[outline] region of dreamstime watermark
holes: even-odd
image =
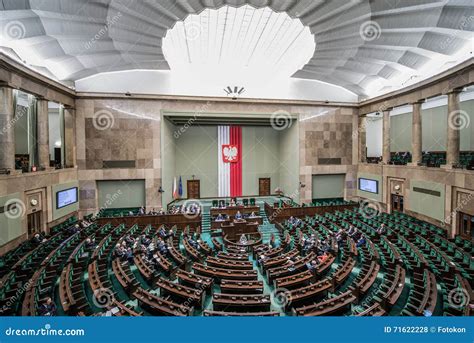
[[[467,17],[463,17],[463,18],[460,22],[460,24],[455,33],[451,35],[440,43],[440,47],[442,50],[446,50],[462,31],[472,31],[470,25],[471,27],[471,24],[474,20],[474,16],[471,16]]]
[[[201,283],[197,282],[196,285],[195,292],[191,294],[193,294],[199,296],[204,292],[206,291],[205,287],[206,287],[204,283]],[[195,301],[195,298],[191,297],[189,297],[180,305],[183,306],[186,308],[188,308],[192,307]],[[178,310],[180,309],[176,309],[175,312],[176,315],[181,315],[182,313]]]
[[[202,34],[203,28],[199,23],[195,22],[190,22],[192,23],[184,23],[184,25],[185,37],[187,41],[194,41],[200,38]]]
[[[85,329],[52,329],[50,324],[45,324],[43,328],[35,329],[18,329],[10,327],[5,330],[5,335],[8,336],[85,336]]]
[[[99,211],[107,209],[123,194],[120,188],[115,193],[111,194],[110,193],[106,194],[106,200],[103,205],[99,210]]]
[[[15,20],[9,22],[5,24],[2,31],[3,33],[3,37],[6,41],[10,41],[22,39],[25,37],[26,33],[26,29],[23,23],[19,21]]]
[[[0,132],[0,135],[2,135],[6,133],[26,114],[26,111],[16,111],[17,115],[16,115],[10,120],[8,122],[2,129]]]
[[[462,110],[457,110],[450,112],[448,115],[448,124],[451,129],[456,130],[461,130],[469,127],[470,125],[470,118],[468,113]]]
[[[466,289],[462,288],[455,288],[457,289],[452,289],[448,294],[448,303],[453,307],[459,309],[461,309],[468,305],[470,301],[470,297],[469,293]]]
[[[189,129],[194,123],[197,119],[198,115],[203,113],[209,109],[210,105],[210,101],[207,101],[206,104],[202,105],[199,109],[199,110],[194,113],[193,117],[189,118],[187,122],[176,130],[174,131],[173,135],[175,139],[177,139]]]
[[[450,224],[450,221],[455,218],[456,214],[464,208],[474,197],[474,193],[469,193],[467,196],[462,198],[462,199],[456,208],[451,212],[449,216],[446,217],[443,223],[444,224]]]
[[[278,110],[278,111],[273,112],[270,118],[270,123],[273,129],[279,131],[287,129],[291,127],[292,125],[293,119],[290,113],[286,111],[282,110]]]
[[[381,205],[379,203],[368,200],[364,200],[360,202],[359,210],[360,209],[361,216],[367,219],[372,219],[378,216],[382,211]]]
[[[186,218],[190,219],[194,219],[198,217],[201,213],[203,204],[200,200],[196,199],[186,199],[182,205],[182,213]]]
[[[373,117],[365,116],[362,121],[361,125],[358,126],[352,133],[352,137],[353,139],[358,137],[362,132],[366,132],[368,124],[369,123],[374,122],[380,118],[378,117]]]
[[[118,12],[116,15],[111,18],[107,17],[106,19],[106,23],[89,41],[84,44],[84,48],[87,50],[91,48],[96,42],[106,35],[109,30],[110,27],[116,24],[118,20],[122,17],[122,13]]]
[[[21,200],[16,198],[14,198],[9,200],[4,204],[5,212],[5,216],[10,219],[17,219],[23,217],[26,213],[26,207],[25,203]]]
[[[283,288],[276,288],[276,289],[272,291],[270,295],[271,303],[273,306],[279,308],[284,309],[288,307],[291,304],[292,300],[291,292],[287,289]]]
[[[113,291],[108,288],[100,288],[95,290],[93,294],[92,301],[95,306],[99,308],[107,308],[111,306],[114,303],[115,299]]]
[[[9,298],[8,299],[6,303],[1,307],[0,313],[3,313],[7,311],[18,301],[21,297],[31,286],[31,280],[28,280],[27,282],[18,289],[16,291],[14,295]]]
[[[115,120],[114,116],[110,111],[103,109],[94,113],[93,120],[93,125],[96,129],[101,131],[106,130],[112,128],[115,122]]]
[[[278,216],[284,209],[284,207],[280,207],[273,211],[273,212],[268,218],[269,222],[273,222],[274,219],[278,217]],[[296,189],[293,193],[288,196],[290,199],[294,199],[295,197],[299,196],[300,192],[299,189]]]
[[[381,37],[382,30],[379,24],[375,21],[366,21],[360,25],[359,30],[359,34],[361,38],[365,41],[372,41],[377,39]]]

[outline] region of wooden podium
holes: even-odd
[[[247,222],[246,220],[234,220],[233,222],[227,225],[225,224],[221,225],[222,232],[222,236],[227,238],[232,241],[238,240],[242,234],[247,234],[254,233],[258,232],[258,223]]]

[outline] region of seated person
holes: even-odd
[[[318,260],[320,264],[321,262],[321,264],[326,262],[328,260],[329,256],[330,255],[326,252],[325,251],[322,255],[318,256]]]
[[[349,230],[348,229],[347,233],[350,237],[354,237],[358,232],[358,229],[352,225],[350,225]]]
[[[150,259],[150,263],[153,265],[156,270],[159,270],[160,266],[159,261],[160,263],[160,259],[158,255],[156,254],[154,254]]]
[[[294,263],[294,262],[289,256],[288,259],[288,270],[292,272],[295,270]]]
[[[124,257],[121,259],[125,259],[131,262],[132,260],[133,262],[133,253],[132,248],[129,247],[125,249],[124,253]]]
[[[340,247],[340,245],[341,245],[343,241],[343,237],[341,233],[340,235],[339,232],[335,237],[338,247]]]
[[[162,207],[158,213],[158,215],[164,215],[165,213],[164,209]]]
[[[387,231],[386,227],[384,223],[382,223],[378,229],[377,232],[378,233],[381,235],[385,234]]]
[[[236,206],[236,202],[235,198],[232,198],[230,204],[230,206]]]
[[[85,242],[85,248],[89,250],[95,249],[96,245],[95,243],[95,239],[96,238],[92,239],[88,237]]]
[[[331,248],[329,243],[325,240],[320,243],[320,250],[324,253],[329,252]]]
[[[167,233],[166,235],[166,231],[164,227],[165,226],[161,226],[159,230],[159,235],[162,237],[166,237]]]
[[[250,213],[249,218],[256,218],[257,217],[255,213],[256,212],[251,212],[251,215]]]
[[[311,262],[306,262],[306,266],[309,271],[314,274],[316,272],[317,266],[318,264],[316,260],[312,260]]]
[[[146,245],[144,246],[148,246],[150,243],[151,242],[149,238],[148,239],[144,233],[141,237],[141,244]]]
[[[237,211],[236,215],[235,216],[236,221],[237,220],[241,220],[242,218],[242,213],[241,215],[240,211]]]
[[[246,238],[245,234],[242,234],[239,241],[240,244],[246,245],[248,242],[247,238]]]
[[[133,244],[135,240],[129,235],[131,234],[127,234],[124,239],[126,243],[131,245]]]
[[[225,218],[224,217],[220,212],[216,218],[216,221],[225,221]]]
[[[188,242],[193,248],[198,249],[199,249],[199,245],[197,241],[196,241],[191,238],[190,239],[189,237]]]
[[[263,254],[261,255],[260,255],[257,261],[257,264],[260,265],[268,258]]]
[[[276,248],[277,244],[276,243],[276,239],[274,234],[272,232],[269,243],[270,248]]]
[[[141,206],[143,207],[140,207],[139,211],[139,215],[145,215],[146,211],[145,213],[145,207]]]
[[[355,229],[353,225],[350,225],[348,230],[346,232],[350,237],[354,232]]]
[[[41,316],[56,316],[57,314],[57,309],[55,304],[52,300],[51,297],[47,297],[44,303],[42,304],[41,305],[38,312],[39,312]]]
[[[33,240],[32,238],[33,243],[38,245],[46,241],[46,239],[41,235],[43,234],[37,233],[36,233],[33,238]]]
[[[366,240],[364,236],[365,235],[361,235],[361,236],[357,242],[356,247],[360,247],[366,244]]]
[[[125,256],[125,252],[123,247],[119,244],[116,244],[114,251],[114,253],[113,253],[115,258],[123,258]]]

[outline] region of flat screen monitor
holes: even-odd
[[[56,194],[56,205],[57,209],[59,209],[68,206],[77,202],[78,200],[78,189],[79,188],[76,187],[72,188],[59,191]]]
[[[376,180],[369,179],[363,178],[359,178],[358,181],[359,186],[359,190],[367,192],[374,193],[378,194],[378,181]]]

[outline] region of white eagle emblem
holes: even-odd
[[[236,145],[223,145],[222,148],[223,157],[223,161],[228,163],[237,162],[238,160],[238,149]]]

